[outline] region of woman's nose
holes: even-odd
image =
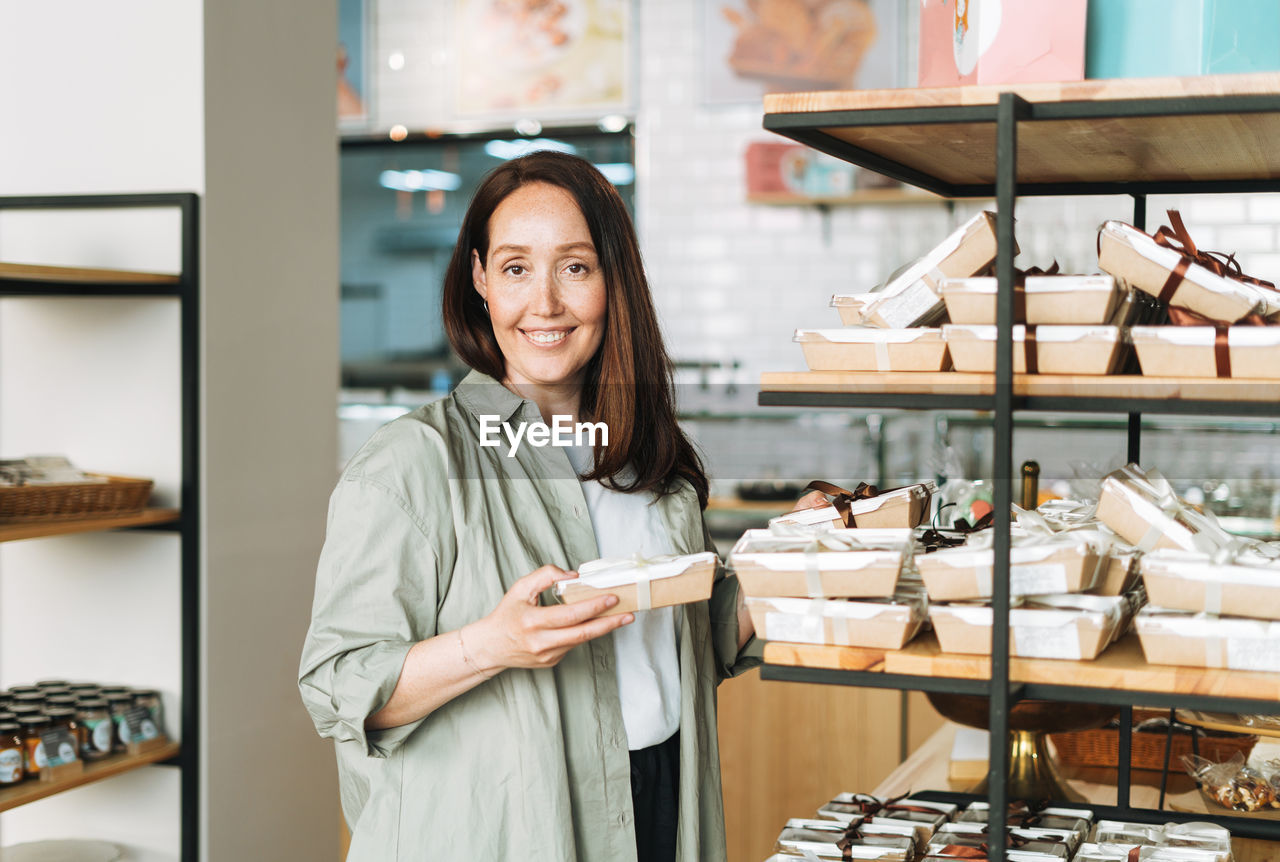
[[[553,273],[546,273],[536,279],[535,292],[531,302],[531,310],[544,316],[554,316],[561,311],[560,286],[558,280]]]

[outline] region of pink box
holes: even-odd
[[[971,84],[998,84],[1077,81],[1083,80],[1087,0],[921,0],[918,87],[944,87]]]

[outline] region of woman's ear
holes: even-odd
[[[472,249],[472,269],[473,285],[477,292],[487,301],[487,286],[485,269],[477,250]]]

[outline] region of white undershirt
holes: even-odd
[[[665,607],[636,612],[634,622],[614,631],[615,671],[629,750],[639,750],[665,741],[680,729],[680,678],[677,640],[681,617],[680,608]],[[606,488],[599,481],[582,481],[582,488],[601,557],[629,558],[637,553],[649,557],[675,552],[650,492],[623,493]],[[579,475],[589,472],[594,458],[590,447],[570,447],[565,450]]]

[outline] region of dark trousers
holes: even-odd
[[[632,792],[635,830],[639,862],[673,862],[676,858],[676,844],[678,821],[679,781],[679,736],[678,732],[667,740],[654,746],[630,752]]]

